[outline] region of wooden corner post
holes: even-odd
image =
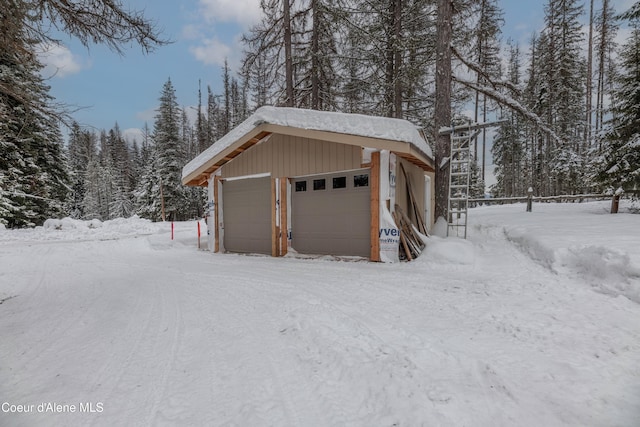
[[[214,253],[218,253],[220,249],[220,245],[219,238],[220,238],[219,231],[219,212],[220,208],[219,199],[219,185],[221,178],[217,174],[214,178],[214,204],[215,208],[214,213]]]
[[[274,258],[278,256],[278,251],[279,247],[278,242],[278,232],[277,219],[278,209],[277,205],[276,184],[276,179],[271,177],[271,227],[272,233],[271,240],[272,246],[271,250],[271,254]]]
[[[370,179],[371,185],[370,189],[371,211],[370,238],[371,242],[370,247],[371,247],[370,260],[378,262],[380,261],[380,246],[379,235],[380,213],[380,152],[373,152],[371,159]]]
[[[280,204],[280,256],[286,255],[288,250],[288,200],[287,196],[288,182],[288,178],[280,178],[280,197],[279,195]]]

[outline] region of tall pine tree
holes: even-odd
[[[164,219],[181,220],[189,217],[187,198],[184,188],[181,183],[182,168],[186,162],[185,153],[185,144],[181,136],[181,110],[178,105],[174,87],[169,78],[164,85],[159,99],[160,103],[155,118],[153,136],[157,158],[156,162],[158,183],[160,194],[155,195],[160,198],[164,208]],[[162,219],[155,216],[154,220]]]
[[[598,176],[599,180],[604,186],[614,190],[620,187],[626,190],[640,190],[640,16],[631,20],[632,30],[627,42],[623,45],[620,54],[620,71],[615,80],[614,101],[612,111],[613,115],[604,142],[606,148],[603,152],[599,162],[600,172]]]
[[[69,180],[56,111],[52,107],[52,97],[40,74],[42,67],[34,53],[35,41],[28,39],[23,23],[28,20],[29,12],[25,3],[10,1],[11,7],[4,8],[0,13],[0,43],[7,48],[0,49],[0,127],[0,221],[10,227],[21,227],[41,224],[46,218],[64,215],[64,207],[69,187]]]

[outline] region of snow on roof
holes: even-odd
[[[354,114],[320,111],[303,109],[265,106],[258,109],[247,119],[187,164],[183,169],[182,178],[187,177],[211,159],[245,135],[258,126],[266,123],[303,129],[331,132],[397,141],[411,144],[428,157],[433,158],[432,150],[419,132],[416,126],[407,120]]]

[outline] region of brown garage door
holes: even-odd
[[[370,195],[369,168],[352,171],[296,178],[292,185],[292,248],[301,253],[314,254],[348,255],[370,257]]]
[[[224,240],[225,250],[233,252],[256,253],[271,254],[271,177],[262,177],[223,181],[223,204]]]

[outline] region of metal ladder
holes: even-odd
[[[453,236],[467,238],[467,233],[468,202],[470,186],[471,172],[471,147],[472,143],[478,135],[480,131],[476,130],[472,130],[472,124],[467,128],[460,127],[454,128],[450,138],[449,185],[448,210],[448,219],[447,236]]]

